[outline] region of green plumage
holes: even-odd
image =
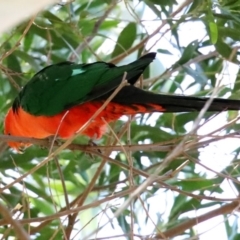
[[[23,88],[13,103],[13,110],[17,111],[18,107],[20,106],[26,111],[33,115],[38,116],[42,115],[47,116],[53,116],[73,106],[102,97],[116,88],[121,83],[124,73],[127,72],[127,79],[130,84],[134,84],[148,65],[152,62],[155,57],[156,53],[149,53],[136,61],[124,66],[116,67],[115,65],[102,62],[98,62],[91,64],[76,64],[71,62],[67,62],[51,65],[43,69],[35,75],[33,77]]]

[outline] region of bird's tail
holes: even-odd
[[[127,72],[127,76],[126,78],[131,85],[135,84],[135,83],[146,68],[155,58],[156,57],[156,53],[155,52],[151,52],[141,57],[135,61],[131,63],[126,65],[120,66],[117,68],[119,72]]]
[[[240,100],[214,98],[210,100],[210,98],[193,97],[189,96],[166,95],[165,95],[160,95],[161,99],[160,104],[161,106],[164,110],[164,112],[189,112],[200,111],[205,105],[207,101],[210,101],[210,105],[207,110],[208,111],[214,111],[218,112],[230,110],[240,110]]]
[[[156,94],[142,90],[133,86],[125,86],[117,95],[112,101],[118,103],[128,106],[135,106],[137,105],[142,106],[147,110],[144,112],[152,112],[156,111],[163,112],[189,112],[200,111],[205,105],[209,98],[193,97],[189,96],[171,95]],[[207,111],[217,111],[217,112],[229,110],[240,110],[240,100],[213,98],[210,106]]]

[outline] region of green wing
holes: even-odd
[[[23,88],[13,103],[13,110],[16,111],[20,105],[23,109],[31,114],[38,116],[42,115],[47,116],[53,116],[75,105],[79,104],[99,98],[113,90],[120,84],[123,77],[124,72],[127,72],[127,78],[130,84],[134,84],[147,66],[148,66],[155,57],[155,53],[149,53],[136,61],[127,65],[116,67],[115,65],[102,62],[98,62],[91,64],[77,64],[69,62],[65,62],[49,66],[43,69],[35,75],[33,77]]]

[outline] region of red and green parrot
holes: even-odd
[[[102,105],[120,84],[123,78],[124,72],[128,72],[126,78],[129,84],[121,89],[111,101],[82,133],[92,138],[100,138],[106,131],[106,123],[119,119],[123,115],[134,115],[138,113],[167,112],[185,112],[200,111],[209,98],[204,98],[157,94],[140,89],[134,86],[134,85],[147,66],[154,60],[156,53],[148,53],[132,63],[118,67],[110,63],[101,62],[97,62],[90,64],[79,64],[71,62],[63,62],[46,67],[33,76],[31,80],[23,87],[14,101],[12,106],[8,112],[5,119],[5,134],[15,136],[30,137],[43,139],[55,135],[66,140],[78,131],[92,116]],[[240,110],[240,100],[235,100],[221,99],[215,98],[208,110],[211,111]],[[10,147],[20,151],[31,144],[15,142],[9,142]]]

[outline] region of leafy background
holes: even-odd
[[[33,141],[35,145],[27,149],[24,154],[20,155],[7,148],[8,136],[1,136],[0,156],[0,239],[199,239],[210,239],[211,233],[219,239],[240,239],[238,223],[239,157],[239,129],[238,112],[217,113],[206,113],[199,117],[197,113],[174,113],[137,115],[131,118],[125,117],[109,126],[109,131],[98,143],[99,147],[87,146],[88,138],[81,136],[62,145],[57,142],[52,149],[48,141]],[[176,94],[204,96],[216,96],[228,98],[239,98],[239,75],[240,5],[239,1],[190,1],[158,0],[126,1],[77,0],[70,2],[63,2],[51,6],[1,35],[0,57],[1,61],[0,92],[1,124],[18,91],[35,73],[47,65],[67,60],[90,63],[101,60],[121,65],[133,61],[144,53],[155,50],[158,54],[157,59],[145,73],[140,85],[147,90]],[[210,221],[218,215],[217,221]]]

